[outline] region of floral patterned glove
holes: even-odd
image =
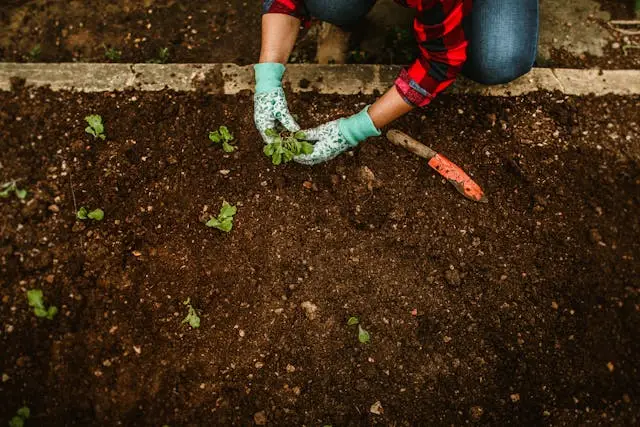
[[[294,118],[290,114],[281,81],[285,70],[285,65],[278,63],[262,63],[254,65],[256,84],[254,102],[254,119],[256,127],[260,133],[266,145],[272,140],[266,134],[267,129],[276,129],[276,122],[280,122],[288,131],[293,132],[300,130],[300,126],[296,122]]]
[[[334,158],[343,152],[358,145],[359,143],[372,136],[379,136],[381,133],[374,125],[368,113],[369,105],[359,113],[348,118],[344,118],[333,121],[312,129],[303,131],[308,141],[315,142],[313,153],[308,155],[301,155],[294,158],[296,162],[307,165],[313,165],[325,162]]]

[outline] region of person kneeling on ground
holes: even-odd
[[[314,143],[314,153],[293,158],[300,163],[310,165],[322,163],[357,145],[369,137],[381,135],[380,129],[416,107],[424,107],[452,83],[460,72],[474,81],[488,85],[506,83],[528,72],[533,65],[537,49],[538,25],[538,0],[395,0],[402,5],[416,9],[416,15],[413,26],[421,55],[413,64],[402,70],[393,87],[374,103],[351,117],[339,119],[305,131],[306,139]],[[289,111],[281,82],[288,59],[293,49],[302,21],[313,17],[345,29],[363,19],[377,0],[264,0],[263,5],[261,53],[259,63],[255,65],[256,90],[254,102],[254,115],[256,126],[266,144],[270,140],[266,133],[267,129],[274,128],[277,121],[291,132],[301,130]]]

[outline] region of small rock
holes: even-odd
[[[2,376],[2,381],[3,383],[9,381],[10,377],[5,373],[3,373]]]
[[[45,281],[50,284],[52,284],[54,282],[55,276],[51,274],[45,277]]]
[[[48,210],[54,213],[59,213],[60,211],[59,207],[55,204],[53,204],[48,207]]]
[[[256,361],[255,366],[257,369],[261,369],[264,365],[265,364],[261,362],[257,362]]]
[[[293,365],[289,364],[287,364],[286,369],[286,370],[288,373],[292,373],[296,371],[296,369]]]
[[[136,354],[141,354],[141,347],[139,346],[133,346],[133,348]]]
[[[369,191],[373,190],[376,179],[375,175],[371,169],[366,166],[362,166],[358,172],[358,178],[361,183],[366,185]]]
[[[445,273],[445,278],[448,284],[454,286],[459,286],[461,283],[461,279],[459,273],[455,270],[448,269]]]
[[[621,45],[619,44],[621,43],[615,42],[611,44],[611,47],[614,49],[619,49]]]
[[[472,407],[471,407],[469,412],[471,417],[474,421],[476,421],[480,420],[480,419],[484,413],[484,409],[480,406],[474,406]]]
[[[520,397],[519,393],[513,393],[515,394],[511,394],[510,397],[511,401],[515,403],[520,401]]]
[[[266,425],[267,421],[267,419],[265,411],[260,411],[256,413],[255,413],[253,417],[256,425]]]
[[[226,170],[227,169],[223,170],[220,170],[219,173],[225,176],[229,174],[230,172],[230,170]]]
[[[607,365],[608,370],[611,372],[613,372],[615,369],[615,367],[613,363],[612,362],[608,362]]]
[[[381,415],[384,413],[384,410],[382,406],[380,401],[377,401],[370,407],[370,411],[372,414]]]
[[[167,159],[167,163],[171,165],[178,163],[178,161],[176,157],[172,155],[170,155]]]
[[[314,320],[315,318],[316,320],[318,307],[316,305],[309,301],[304,301],[306,302],[301,303],[301,307],[305,312],[306,315],[309,320]]]
[[[314,184],[310,181],[304,181],[303,186],[304,188],[308,189],[312,189],[313,185]]]

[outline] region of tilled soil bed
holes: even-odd
[[[546,92],[519,98],[441,97],[426,110],[414,112],[396,123],[398,128],[431,145],[471,172],[488,193],[489,204],[476,204],[461,197],[421,160],[377,137],[328,164],[311,168],[295,164],[272,167],[253,126],[251,94],[230,97],[167,92],[78,94],[19,88],[0,94],[0,182],[16,179],[30,192],[23,202],[14,197],[0,200],[1,382],[0,422],[5,422],[24,404],[32,409],[31,425],[252,425],[442,425],[474,423],[495,425],[633,425],[639,417],[640,166],[638,97],[573,98]],[[314,125],[359,110],[371,97],[288,96],[301,124]],[[233,229],[228,235],[203,224],[225,199],[239,207]],[[61,310],[53,320],[37,319],[27,304],[26,290],[42,288],[46,301]],[[235,133],[238,150],[228,155],[208,140],[207,132],[225,124]],[[102,114],[108,139],[95,140],[84,132],[85,115]],[[81,222],[74,217],[78,206],[104,209],[103,222]],[[199,330],[182,323],[188,297],[201,314]],[[358,342],[357,327],[346,324],[355,315],[372,337],[369,345]]]

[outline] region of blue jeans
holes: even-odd
[[[539,13],[538,0],[474,0],[471,16],[463,23],[469,43],[467,51],[467,59],[462,72],[465,76],[479,83],[490,85],[509,82],[527,73],[532,68],[537,51]],[[362,19],[374,5],[376,0],[303,0],[310,16],[344,27],[352,25]]]

